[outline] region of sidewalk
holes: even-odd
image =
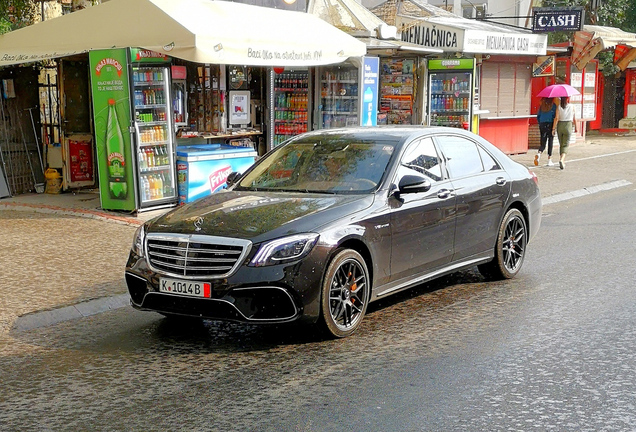
[[[0,199],[0,210],[16,210],[70,215],[135,226],[141,225],[145,222],[172,209],[166,208],[141,212],[135,215],[126,212],[110,211],[101,208],[98,189],[84,189],[76,191],[57,194],[37,193],[26,194]]]
[[[538,177],[544,205],[550,202],[547,198],[578,191],[588,188],[601,187],[606,184],[616,182],[624,179],[620,177],[621,166],[626,160],[625,155],[636,151],[636,135],[594,134],[587,135],[585,142],[570,145],[566,160],[565,170],[561,170],[558,165],[559,157],[559,149],[558,140],[555,140],[552,158],[556,165],[552,167],[547,167],[547,151],[542,155],[539,166],[534,166],[533,162],[537,151],[531,148],[528,153],[510,156],[512,159],[530,168]]]

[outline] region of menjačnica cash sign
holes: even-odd
[[[490,54],[537,55],[545,55],[547,47],[547,36],[533,34],[529,32],[512,32],[506,33],[462,28],[434,23],[424,20],[408,20],[397,16],[396,24],[401,30],[401,40],[407,42],[429,48],[439,48],[446,52],[458,52]]]
[[[582,30],[584,21],[584,7],[559,8],[543,7],[537,7],[533,9],[533,32],[538,33],[560,31],[578,31]]]

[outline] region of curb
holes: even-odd
[[[129,306],[130,302],[130,297],[128,293],[114,296],[101,298],[84,302],[78,303],[74,305],[49,310],[30,313],[19,317],[13,326],[13,330],[18,332],[32,330],[37,328],[44,327],[75,319],[86,317]]]
[[[68,215],[93,219],[117,223],[136,227],[141,225],[145,222],[135,218],[105,213],[93,210],[85,209],[79,210],[41,204],[28,204],[8,202],[6,203],[0,203],[0,210],[12,210],[23,211],[28,210],[39,213],[58,214]]]

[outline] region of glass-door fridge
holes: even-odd
[[[134,98],[133,103],[137,169],[138,197],[141,209],[162,205],[176,203],[178,199],[177,194],[175,170],[175,148],[172,106],[170,94],[170,74],[168,66],[150,65],[139,64],[132,67]]]
[[[319,70],[320,82],[316,89],[318,103],[316,104],[317,112],[316,118],[317,124],[317,128],[325,129],[350,126],[359,126],[361,122],[359,94],[359,69],[352,65],[346,64],[324,67]]]
[[[176,205],[178,201],[176,191],[174,132],[170,94],[169,57],[146,49],[122,49],[91,50],[89,57],[91,68],[91,91],[93,106],[94,130],[101,205],[103,209],[128,211],[132,212],[160,206],[164,207]]]
[[[275,147],[279,145],[284,141],[291,137],[308,131],[309,118],[308,111],[310,104],[309,90],[310,86],[308,69],[296,70],[286,69],[279,73],[274,70],[273,81],[273,97],[271,98],[273,105],[272,109],[274,130],[271,147]]]
[[[428,86],[428,125],[454,127],[472,130],[472,106],[475,59],[436,59],[428,61],[428,71],[429,75]]]

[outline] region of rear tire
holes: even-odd
[[[479,271],[487,278],[492,279],[509,279],[515,277],[520,270],[525,257],[528,234],[525,219],[519,210],[513,208],[508,211],[501,222],[495,247],[495,256],[492,261],[478,266]]]
[[[326,271],[322,286],[321,305],[321,324],[330,336],[338,338],[346,337],[354,333],[365,315],[370,297],[370,285],[368,269],[362,256],[357,252],[351,249],[343,249],[337,253],[330,263]]]

